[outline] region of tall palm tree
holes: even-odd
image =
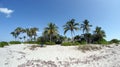
[[[84,33],[84,32],[89,33],[90,29],[91,26],[92,28],[92,25],[90,25],[88,20],[84,20],[83,23],[82,25],[81,23],[81,29],[83,29],[83,35]]]
[[[104,30],[100,29],[102,28],[97,26],[94,32],[94,34],[98,36],[100,38],[102,38],[106,36]]]
[[[64,34],[66,34],[66,32],[70,30],[71,32],[72,40],[74,43],[73,35],[75,35],[74,31],[80,29],[78,28],[79,24],[80,23],[75,23],[75,19],[72,19],[66,23],[63,27],[64,27]]]
[[[30,29],[30,30],[32,34],[34,40],[36,40],[37,32],[38,30],[39,32],[39,29],[35,27],[33,28]]]
[[[94,32],[93,37],[93,41],[91,42],[95,43],[98,42],[99,44],[99,41],[104,40],[105,35],[106,37],[104,30],[100,29],[102,28],[97,26]]]
[[[49,35],[47,30],[43,30],[45,31],[42,33],[43,38],[44,36],[45,42],[51,41],[49,39]]]
[[[49,36],[50,38],[50,43],[52,41],[52,37],[58,34],[58,28],[55,24],[51,22],[52,23],[49,23],[47,27],[44,28],[44,33],[43,31],[44,34]]]
[[[18,27],[13,31],[16,33],[17,37],[21,34],[19,33],[22,33],[23,29],[24,28]]]
[[[83,23],[82,25],[81,23],[81,28],[83,31],[84,38],[86,41],[87,44],[90,38],[90,32],[89,34],[90,30],[90,27],[92,27],[92,25],[90,25],[88,20],[84,20]]]
[[[16,42],[17,34],[14,32],[9,33],[12,34],[12,35],[15,39]]]
[[[27,35],[30,39],[32,42],[32,33],[29,28],[26,28],[26,33]]]
[[[16,40],[18,36],[19,36],[23,29],[24,28],[18,27],[12,32],[11,33],[15,39]]]

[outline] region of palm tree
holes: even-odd
[[[21,34],[19,33],[22,33],[23,29],[24,28],[18,27],[13,31],[16,33],[17,37]]]
[[[26,28],[26,33],[27,35],[30,39],[32,42],[32,33],[29,28]]]
[[[12,35],[15,39],[16,42],[17,34],[15,32],[11,32]]]
[[[92,25],[90,25],[88,20],[84,20],[83,24],[81,24],[81,29],[83,29],[83,35],[84,33],[84,32],[89,33],[90,29],[91,26],[92,28]]]
[[[89,41],[91,33],[90,35],[89,31],[90,33],[90,27],[92,27],[92,25],[90,25],[88,20],[84,20],[83,23],[82,25],[81,23],[81,28],[83,31],[84,38],[86,41],[86,43]],[[84,32],[85,32],[85,33],[84,34]]]
[[[100,29],[102,28],[97,26],[94,32],[94,34],[98,36],[100,38],[102,38],[106,36],[104,30],[102,30]]]
[[[49,36],[50,38],[50,43],[52,41],[52,37],[58,34],[58,27],[53,23],[49,23],[47,27],[44,28],[44,33],[43,31],[44,34]]]
[[[43,38],[44,36],[45,42],[47,42],[49,41],[49,35],[47,31],[48,30],[44,30],[44,32],[42,34]]]
[[[39,29],[35,27],[33,28],[30,29],[30,30],[32,34],[34,40],[36,40],[37,32],[38,30],[39,32]]]
[[[72,19],[66,23],[63,27],[64,27],[64,34],[66,34],[66,32],[70,30],[71,32],[72,40],[74,43],[73,35],[75,35],[74,31],[80,29],[76,26],[79,26],[79,23],[75,23],[75,19]]]
[[[94,32],[93,37],[93,43],[97,43],[95,42],[99,43],[99,41],[104,40],[103,36],[104,38],[106,36],[104,30],[100,29],[102,28],[97,26]]]
[[[24,28],[18,27],[12,32],[11,33],[15,39],[16,40],[18,36],[19,36],[23,29]]]

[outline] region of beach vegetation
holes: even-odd
[[[9,45],[8,42],[3,41],[1,42],[0,43],[0,47],[8,46]]]

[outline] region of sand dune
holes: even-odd
[[[34,50],[30,50],[30,46],[32,45],[26,44],[27,45],[23,45],[19,44],[21,45],[17,45],[5,46],[4,48],[0,48],[0,67],[120,67],[120,46],[112,45],[109,47],[102,47],[102,49],[100,50],[93,51],[89,51],[85,52],[85,53],[77,49],[79,47],[77,46],[63,46],[57,45],[42,47],[43,48],[39,47],[35,48]]]

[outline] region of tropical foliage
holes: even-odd
[[[94,43],[98,42],[99,45],[99,40],[100,41],[105,41],[104,37],[106,37],[104,30],[102,30],[102,28],[97,26],[94,32],[93,37],[93,43]]]
[[[82,22],[81,24],[76,22],[75,23],[75,19],[72,19],[68,21],[67,20],[66,24],[63,24],[63,28],[64,32],[63,30],[64,34],[63,32],[64,35],[59,34],[58,27],[56,24],[51,22],[49,23],[48,24],[44,29],[41,36],[36,33],[39,32],[39,28],[34,27],[30,28],[26,28],[18,27],[12,32],[11,31],[11,35],[15,38],[15,42],[16,41],[20,40],[21,42],[35,44],[45,44],[49,45],[60,44],[64,46],[76,45],[83,44],[108,44],[108,41],[105,40],[106,35],[105,32],[101,27],[97,26],[93,32],[91,31],[91,27],[93,27],[87,19]],[[114,39],[109,42],[110,43],[119,43],[120,41],[115,39]],[[71,37],[67,37],[65,34],[69,31],[70,31]],[[75,35],[76,30],[77,31],[80,31],[84,33],[79,33],[79,35]]]
[[[21,44],[21,42],[19,41],[10,41],[9,44]]]
[[[66,23],[63,27],[64,27],[64,34],[66,34],[66,32],[70,30],[71,31],[72,41],[74,41],[73,37],[75,37],[72,35],[75,35],[75,30],[78,30],[79,28],[78,29],[79,23],[77,23],[76,24],[75,19],[72,19]]]
[[[114,44],[119,44],[120,42],[120,40],[116,39],[112,39],[109,43],[111,44],[116,43]]]
[[[52,42],[54,37],[58,34],[58,27],[53,23],[49,23],[47,27],[44,28],[43,37],[44,35],[46,40],[48,38],[50,42]]]
[[[39,29],[35,27],[31,28],[26,28],[26,29],[19,27],[18,27],[12,32],[11,33],[12,35],[15,39],[16,41],[17,38],[21,40],[22,39],[24,39],[25,41],[26,37],[25,34],[23,37],[19,37],[20,34],[22,33],[26,33],[26,34],[30,39],[28,40],[32,40],[30,41],[35,40],[36,40],[37,32],[38,30],[39,32]]]
[[[0,42],[0,47],[8,46],[8,43],[4,41]]]
[[[92,25],[90,25],[88,20],[84,20],[83,23],[83,25],[82,23],[80,28],[83,30],[83,35],[85,31],[86,34],[87,33],[91,32],[90,31],[90,27],[92,27]]]

